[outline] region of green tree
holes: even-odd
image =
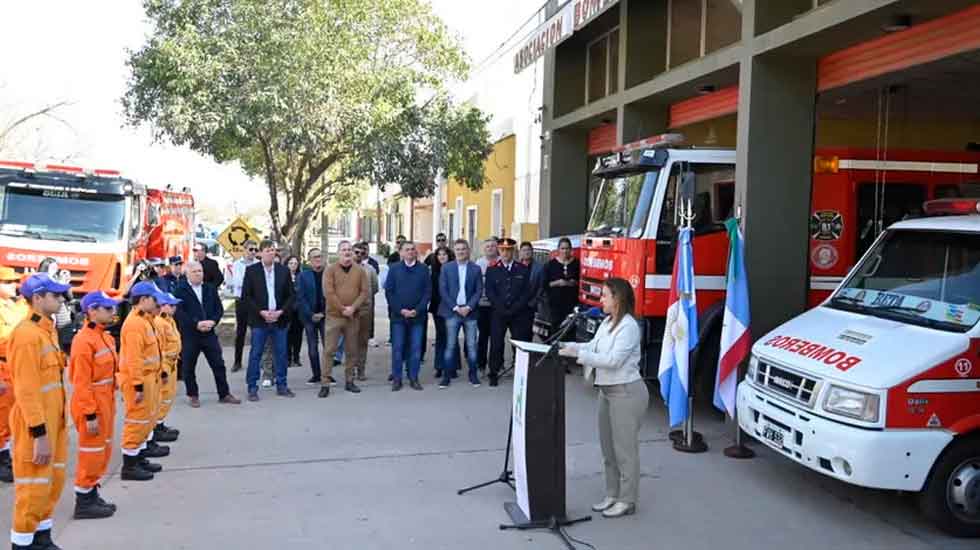
[[[327,200],[345,197],[345,188],[363,182],[379,185],[398,183],[410,196],[430,195],[435,174],[440,172],[476,189],[483,185],[482,165],[491,150],[485,116],[471,108],[454,105],[445,94],[445,84],[464,77],[469,67],[456,39],[422,0],[143,0],[153,31],[143,48],[129,53],[130,80],[122,103],[131,125],[150,124],[158,139],[189,147],[220,162],[237,161],[248,174],[264,178],[268,186],[272,234],[298,245],[312,217]]]

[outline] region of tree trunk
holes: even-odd
[[[304,252],[303,247],[305,234],[309,226],[309,219],[304,218],[298,220],[296,224],[294,225],[292,234],[290,238],[291,248],[293,253],[303,259]]]

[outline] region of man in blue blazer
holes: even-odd
[[[238,404],[242,402],[230,393],[226,375],[226,370],[221,348],[215,329],[223,316],[224,310],[215,286],[204,282],[203,266],[198,261],[192,261],[186,265],[186,279],[179,280],[173,294],[181,300],[175,315],[182,342],[181,360],[186,391],[191,407],[200,408],[199,391],[196,379],[196,365],[202,351],[213,373],[220,402],[226,404]]]
[[[298,286],[296,300],[298,313],[306,334],[309,360],[311,365],[312,377],[308,380],[308,384],[319,384],[321,380],[321,363],[319,351],[319,346],[324,336],[325,314],[326,306],[322,282],[324,269],[322,251],[318,248],[313,248],[308,253],[308,262],[311,268],[300,273],[298,280]]]
[[[482,271],[478,265],[470,261],[470,250],[468,241],[459,238],[454,244],[455,260],[444,265],[441,270],[438,292],[440,296],[439,315],[446,320],[447,342],[445,353],[445,364],[452,364],[456,361],[459,329],[463,326],[466,355],[469,373],[469,380],[473,387],[479,387],[477,342],[478,344],[478,317],[476,313],[478,304],[483,293],[483,280]],[[451,379],[451,371],[444,369],[440,387],[449,386]]]

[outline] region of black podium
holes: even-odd
[[[517,528],[548,527],[550,523],[566,524],[566,504],[565,371],[555,354],[548,355],[549,345],[518,341],[512,341],[516,348],[512,407],[513,471],[517,501],[505,503],[505,509]]]

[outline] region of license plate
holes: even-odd
[[[780,429],[768,424],[763,426],[762,437],[773,445],[781,449],[784,447],[784,432]]]

